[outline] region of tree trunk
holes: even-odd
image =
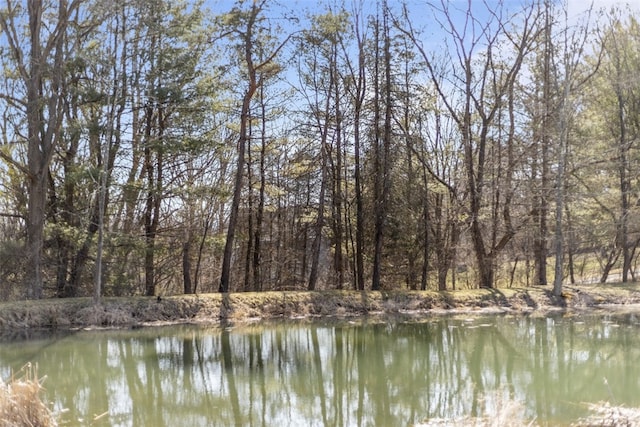
[[[540,187],[535,191],[534,204],[534,217],[537,228],[535,232],[534,245],[534,284],[544,286],[548,284],[547,277],[548,239],[548,228],[547,224],[549,208],[548,204],[549,172],[549,149],[551,136],[550,132],[553,127],[552,114],[553,109],[551,95],[552,83],[551,74],[552,48],[551,33],[552,25],[548,5],[545,9],[545,17],[543,71],[542,117],[539,126],[539,136],[541,153],[540,164]]]
[[[357,75],[352,71],[356,85],[354,96],[354,170],[354,178],[356,206],[355,254],[355,289],[360,290],[364,290],[365,286],[364,273],[364,220],[361,169],[361,147],[360,134],[362,106],[363,106],[366,89],[366,76],[365,49],[359,26],[359,15],[356,14],[356,36],[358,47],[358,56]]]
[[[258,197],[258,204],[256,212],[256,222],[254,235],[253,270],[253,287],[254,291],[259,291],[263,289],[262,276],[262,234],[264,218],[265,195],[266,187],[266,172],[265,167],[267,146],[266,125],[267,124],[264,97],[264,93],[261,89],[260,95],[261,103],[262,117],[261,142],[259,168],[260,176],[260,181]]]
[[[191,267],[191,241],[190,236],[188,236],[183,243],[182,254],[182,260],[183,282],[183,292],[186,294],[192,294],[193,292],[192,288]]]
[[[312,246],[312,254],[311,265],[307,289],[311,291],[316,289],[319,274],[319,270],[323,230],[324,226],[326,181],[326,169],[327,167],[325,142],[323,141],[321,152],[321,165],[322,169],[321,176],[321,186],[319,196],[319,202],[315,227],[315,234]]]
[[[42,266],[43,243],[44,237],[44,225],[46,198],[46,185],[42,184],[45,181],[43,175],[33,168],[34,173],[29,182],[27,228],[27,256],[28,260],[27,265],[27,297],[30,299],[40,299],[43,295]]]
[[[619,134],[618,151],[618,159],[619,157],[618,169],[620,193],[620,218],[618,222],[617,239],[617,243],[622,252],[623,263],[622,268],[622,282],[626,283],[629,278],[629,272],[631,269],[631,261],[628,235],[629,231],[630,196],[631,190],[631,179],[628,173],[630,169],[629,160],[629,145],[627,141],[627,134],[625,112],[625,102],[622,95],[620,87],[622,77],[619,69],[617,78],[619,82],[616,86],[616,95],[618,107]]]
[[[343,205],[342,186],[343,161],[342,150],[342,121],[340,105],[341,99],[339,86],[337,82],[334,87],[335,91],[335,108],[336,120],[335,139],[336,143],[335,150],[335,163],[333,173],[333,195],[332,199],[333,205],[333,218],[334,250],[334,267],[336,275],[337,284],[337,289],[343,289],[344,280],[343,243],[343,218],[342,209]],[[337,67],[337,63],[336,52],[334,52],[334,62],[333,67]],[[334,70],[333,74],[337,77],[338,71]]]
[[[37,299],[41,298],[43,293],[42,272],[42,255],[43,247],[46,193],[46,171],[47,165],[44,161],[47,154],[46,149],[51,149],[48,145],[48,141],[43,141],[40,129],[42,124],[43,116],[40,99],[42,94],[42,69],[45,59],[42,54],[40,35],[42,23],[42,2],[37,0],[28,0],[29,14],[30,48],[29,76],[27,82],[27,106],[28,146],[27,157],[29,174],[28,179],[27,248],[27,298]]]
[[[234,248],[234,242],[237,225],[239,208],[242,193],[246,145],[248,137],[248,125],[250,118],[250,108],[251,100],[257,88],[255,78],[255,70],[253,76],[245,93],[241,110],[240,125],[240,134],[238,142],[238,154],[234,184],[234,189],[228,224],[226,241],[225,245],[220,283],[219,292],[224,293],[229,292],[231,269],[231,260]],[[248,54],[250,58],[250,46],[247,46]]]
[[[555,232],[554,238],[555,246],[555,265],[553,291],[554,295],[559,297],[562,293],[564,270],[564,246],[563,223],[563,218],[565,199],[565,167],[567,158],[568,142],[568,128],[566,106],[568,100],[569,82],[565,83],[565,92],[563,102],[561,109],[560,128],[560,137],[558,151],[558,160],[555,185],[556,189],[556,209]]]
[[[145,280],[145,296],[154,296],[156,284],[155,269],[155,246],[158,227],[160,210],[162,195],[162,181],[163,161],[162,148],[158,146],[156,150],[152,150],[152,145],[161,145],[163,130],[162,132],[163,121],[161,107],[158,107],[155,115],[153,106],[149,105],[146,112],[147,118],[146,138],[144,152],[144,167],[147,177],[147,184],[148,186],[144,214],[144,226],[145,248],[144,260]],[[154,127],[154,118],[157,113],[158,135],[155,139],[152,130]],[[154,101],[149,100],[150,103]]]
[[[382,141],[380,141],[378,128],[376,132],[376,156],[375,198],[375,208],[374,254],[372,280],[372,290],[379,290],[381,286],[381,276],[383,245],[388,204],[388,197],[390,185],[390,158],[392,115],[391,57],[389,28],[388,23],[388,8],[385,0],[383,4],[383,33],[384,40],[383,45],[384,84],[383,88],[385,108]],[[376,86],[375,95],[379,101],[380,92],[378,83],[380,76],[378,69],[379,54],[376,46]],[[376,127],[380,126],[379,119],[379,108],[376,102]],[[380,41],[377,33],[380,29],[376,28],[376,42]]]
[[[211,214],[207,214],[207,216],[204,222],[202,235],[198,249],[198,253],[196,263],[194,278],[193,293],[197,293],[200,276],[200,270],[207,236],[209,232],[211,223]]]
[[[252,166],[253,162],[252,155],[252,145],[251,143],[252,133],[251,120],[249,123],[249,134],[246,147],[247,152],[246,171],[247,189],[246,204],[246,208],[244,212],[246,219],[246,235],[247,235],[245,256],[244,269],[244,276],[242,290],[246,292],[250,291],[252,286],[251,277],[251,273],[253,253],[253,247],[255,235],[254,216],[254,196]]]
[[[58,5],[57,25],[43,45],[41,38],[44,11],[42,0],[28,0],[27,5],[29,20],[29,51],[26,55],[20,48],[18,40],[12,39],[13,35],[22,32],[15,29],[15,22],[6,20],[6,15],[1,18],[2,27],[12,41],[10,47],[16,59],[28,58],[28,64],[19,63],[19,71],[25,83],[27,95],[26,105],[27,137],[28,141],[27,156],[27,166],[28,208],[26,226],[27,266],[26,277],[28,298],[38,299],[43,297],[43,277],[42,273],[44,230],[46,211],[48,169],[53,155],[62,118],[62,83],[64,68],[64,59],[63,38],[71,11],[77,7],[77,2],[72,2],[71,7],[66,0],[61,0]],[[44,73],[50,68],[47,78],[50,86],[49,92],[45,93]],[[49,55],[53,52],[54,64],[48,64]]]
[[[422,217],[423,221],[423,259],[421,271],[421,290],[427,290],[428,286],[429,270],[430,245],[431,243],[429,235],[429,212],[428,191],[425,184],[425,192],[424,196]],[[445,278],[442,283],[438,279],[438,290],[446,290],[446,273]],[[424,182],[427,183],[426,174],[425,172]]]

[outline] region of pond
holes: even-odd
[[[528,316],[450,317],[380,320],[291,322],[257,324],[234,327],[175,326],[112,331],[83,331],[25,339],[4,339],[0,344],[0,377],[6,379],[27,362],[37,363],[39,375],[45,375],[46,398],[60,412],[66,425],[141,426],[408,426],[428,419],[492,415],[506,402],[520,402],[524,409],[523,418],[544,425],[564,425],[588,413],[585,402],[609,401],[624,406],[640,406],[640,316],[626,314],[537,317]]]

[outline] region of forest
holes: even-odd
[[[216,292],[343,289],[364,290],[487,288],[550,285],[558,296],[564,283],[636,281],[640,239],[640,25],[632,9],[623,7],[572,12],[567,3],[548,0],[450,2],[446,0],[396,1],[329,0],[297,8],[266,0],[238,1],[228,6],[196,0],[3,0],[0,6],[0,272],[0,296],[3,300],[87,296],[165,295]]]

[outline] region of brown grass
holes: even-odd
[[[91,298],[55,299],[35,301],[17,301],[0,303],[0,332],[57,328],[62,329],[92,327],[125,327],[148,324],[189,322],[200,323],[239,322],[264,319],[335,316],[344,317],[351,316],[428,313],[485,312],[532,312],[545,313],[551,310],[578,309],[590,309],[604,305],[640,304],[640,284],[568,286],[563,298],[554,298],[548,288],[476,289],[443,292],[398,290],[377,292],[371,291],[285,291],[166,296],[159,301],[153,297],[134,297],[104,298],[101,304],[96,306]]]
[[[6,383],[0,379],[0,427],[49,427],[58,425],[51,411],[41,399],[40,395],[43,389],[42,383],[43,379],[37,377],[37,368],[30,364],[28,364],[20,370],[22,376],[18,378],[13,377]]]
[[[571,426],[582,427],[592,426],[605,427],[637,426],[640,425],[640,408],[630,408],[619,406],[613,406],[608,402],[600,402],[596,404],[587,404],[591,413],[588,417],[580,419]]]

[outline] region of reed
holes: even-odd
[[[58,425],[53,414],[41,398],[41,393],[43,390],[43,382],[44,378],[38,378],[37,373],[37,367],[29,363],[20,370],[20,377],[13,376],[6,383],[0,378],[0,427],[49,427]]]

